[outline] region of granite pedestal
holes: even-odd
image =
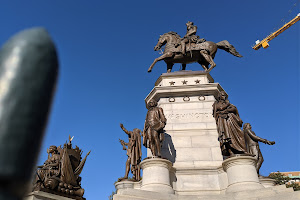
[[[35,191],[30,193],[22,200],[74,200],[76,199],[61,196],[46,192],[40,191]]]
[[[220,91],[224,91],[222,87],[212,79],[208,73],[201,71],[183,71],[179,72],[164,73],[157,80],[154,87],[145,100],[146,105],[152,98],[158,102],[158,106],[162,108],[167,119],[165,129],[165,140],[162,146],[162,157],[170,161],[163,164],[151,163],[151,161],[144,160],[141,164],[143,171],[142,183],[140,189],[131,189],[129,188],[121,190],[114,196],[114,200],[222,200],[268,200],[291,199],[300,200],[300,192],[294,192],[289,188],[278,186],[265,188],[259,182],[257,174],[254,166],[255,161],[252,157],[244,159],[228,159],[223,162],[223,157],[221,153],[216,124],[216,122],[212,114],[213,110],[212,106],[215,101]],[[148,148],[147,153],[147,157],[152,157],[151,152]],[[246,170],[248,175],[244,175]]]
[[[218,134],[215,120],[212,114],[213,109],[212,106],[219,92],[224,90],[219,84],[214,82],[213,78],[208,73],[201,71],[187,71],[183,72],[163,73],[157,80],[153,89],[145,99],[146,103],[153,99],[157,101],[159,107],[163,108],[167,121],[165,128],[165,140],[162,147],[162,157],[166,158],[172,162],[174,171],[171,175],[172,186],[176,194],[188,195],[209,194],[219,194],[225,191],[227,184],[227,177],[222,167],[223,158],[221,152],[218,140]],[[147,156],[151,156],[150,149]]]
[[[243,191],[258,190],[264,188],[264,187],[259,181],[257,173],[255,166],[257,161],[254,157],[250,156],[238,156],[230,158],[229,158],[224,161],[223,164],[224,171],[227,172],[228,182],[228,186],[226,190],[226,193]]]
[[[142,181],[141,190],[145,190],[149,191],[160,192],[170,194],[174,194],[174,191],[170,183],[170,172],[172,165],[172,164],[169,160],[158,158],[148,158],[150,159],[146,159],[141,162],[141,167],[143,171],[143,177]]]

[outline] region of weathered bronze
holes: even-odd
[[[243,126],[243,131],[245,136],[245,140],[247,148],[247,152],[250,154],[255,155],[256,160],[257,158],[257,162],[256,169],[258,174],[259,174],[259,170],[264,160],[261,152],[259,146],[258,142],[262,142],[269,145],[274,145],[275,143],[275,141],[269,141],[266,139],[261,138],[257,136],[256,135],[254,131],[252,131],[252,127],[249,123],[245,123]]]
[[[0,115],[0,200],[21,200],[29,188],[33,170],[38,156],[46,125],[51,103],[55,88],[58,70],[58,61],[55,47],[48,33],[42,28],[33,28],[21,32],[12,37],[2,48],[0,52],[0,106],[1,110]]]
[[[150,148],[152,155],[153,156],[157,157],[161,157],[161,145],[164,139],[164,133],[163,129],[165,126],[167,121],[164,115],[163,110],[162,108],[158,107],[157,108],[157,103],[158,102],[153,99],[152,98],[147,105],[148,110],[145,121],[143,133],[142,132],[143,140],[143,144],[146,148]]]
[[[79,199],[83,199],[84,189],[81,188],[81,179],[80,175],[82,171],[86,161],[87,157],[90,153],[90,150],[87,154],[82,160],[82,152],[77,145],[74,149],[72,146],[72,142],[73,138],[69,137],[69,141],[62,146],[64,147],[49,146],[51,147],[47,150],[48,154],[48,158],[42,166],[38,166],[36,173],[36,178],[34,182],[33,191],[39,191],[39,190],[56,194],[73,198]]]
[[[241,129],[243,122],[240,118],[237,108],[232,104],[229,101],[225,92],[223,91],[219,93],[217,101],[213,105],[213,115],[216,121],[219,138],[220,145],[222,152],[223,156],[232,156],[236,154],[246,154],[247,152],[245,140],[244,133]]]
[[[119,140],[123,147],[123,150],[127,150],[127,154],[128,158],[126,162],[126,166],[125,175],[124,177],[119,179],[119,181],[123,180],[124,179],[128,179],[128,175],[131,167],[131,171],[133,175],[132,179],[135,181],[139,181],[140,179],[140,165],[142,153],[141,148],[141,130],[137,128],[133,129],[133,131],[129,131],[124,128],[123,124],[120,124],[121,129],[128,135],[128,139],[130,140],[126,144],[123,140]]]
[[[149,68],[147,72],[151,72],[156,62],[163,60],[167,63],[167,72],[171,72],[174,63],[182,63],[182,70],[186,70],[186,64],[197,62],[203,67],[206,72],[210,72],[216,65],[213,59],[214,59],[217,49],[222,49],[237,57],[242,57],[230,43],[226,40],[216,43],[203,39],[199,39],[199,36],[196,35],[197,27],[191,22],[187,22],[187,31],[186,35],[182,38],[175,32],[169,32],[162,35],[160,37],[157,44],[154,48],[155,51],[160,50],[165,44],[165,48],[162,56],[156,58]]]

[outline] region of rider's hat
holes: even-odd
[[[189,21],[185,24],[187,25],[185,26],[194,25],[194,23]]]

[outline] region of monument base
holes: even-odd
[[[200,200],[198,199],[205,200],[255,200],[253,199],[262,200],[282,200],[286,199],[293,200],[300,200],[300,191],[295,192],[292,188],[288,188],[284,185],[279,185],[281,186],[277,186],[255,190],[236,192],[229,193],[225,194],[213,195],[187,195],[169,194],[156,192],[146,191],[134,189],[128,189],[122,190],[117,194],[113,196],[113,200]]]
[[[35,191],[30,193],[22,200],[72,200],[76,199],[76,197],[72,198],[70,198],[54,194],[46,192],[40,191]],[[83,198],[79,198],[81,199],[83,200]]]
[[[143,160],[141,163],[141,167],[143,170],[143,177],[142,181],[141,190],[144,190],[156,192],[160,192],[170,194],[174,194],[174,191],[171,186],[170,181],[170,169],[172,168],[172,164],[169,160],[158,158],[150,158]]]
[[[260,183],[266,188],[275,186],[275,180],[267,177],[260,176],[259,179]]]
[[[245,156],[241,155],[241,156],[232,157],[227,159],[223,161],[223,167],[225,172],[227,172],[228,182],[228,186],[226,190],[226,193],[237,192],[241,191],[256,190],[264,188],[264,187],[259,181],[257,173],[255,166],[257,161],[254,157],[246,155]]]

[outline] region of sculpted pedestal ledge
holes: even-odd
[[[172,163],[168,160],[159,158],[150,158],[143,160],[141,163],[141,167],[143,170],[143,177],[142,181],[141,190],[145,190],[149,191],[165,193],[170,194],[174,194],[174,191],[171,186],[170,179],[170,171],[172,167]]]
[[[75,200],[72,198],[64,197],[62,196],[49,193],[41,191],[36,191],[32,192],[22,200]]]
[[[255,166],[256,166],[256,162],[257,162],[255,158],[251,156],[235,156],[237,157],[232,157],[227,159],[223,161],[223,167],[225,172],[227,172],[228,182],[228,186],[226,190],[226,193],[245,191],[252,190],[256,190],[264,188],[265,187],[261,184],[260,184]]]
[[[270,187],[274,187],[275,185],[275,180],[267,177],[260,176],[259,179],[260,183],[266,188]]]

